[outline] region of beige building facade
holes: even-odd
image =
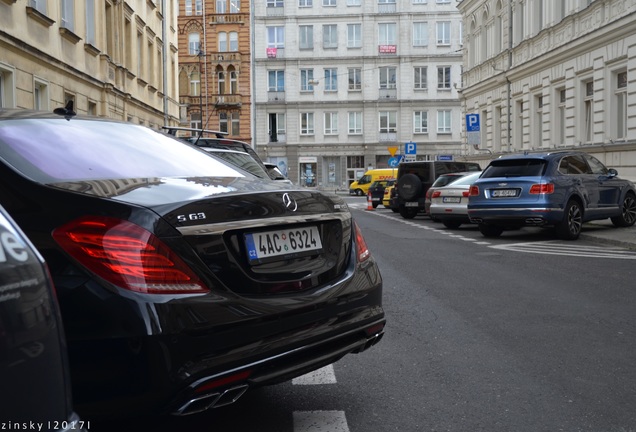
[[[0,106],[51,111],[73,100],[75,112],[129,121],[155,128],[179,122],[179,109],[177,87],[178,48],[176,12],[177,0],[0,0]]]
[[[465,114],[479,116],[479,131],[468,133],[464,124],[467,157],[479,161],[484,165],[493,157],[510,152],[579,149],[591,153],[610,167],[616,168],[622,177],[636,180],[636,52],[636,0],[463,0],[458,5],[464,25],[464,67],[462,93]]]

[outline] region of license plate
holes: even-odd
[[[405,202],[405,207],[419,207],[419,203],[417,202]]]
[[[461,201],[461,197],[443,197],[442,199],[443,203],[460,203]]]
[[[373,198],[375,197],[372,197],[372,201],[380,201],[380,198],[379,197]]]
[[[249,261],[257,261],[269,258],[287,256],[298,256],[314,254],[322,250],[322,245],[318,230],[316,226],[308,226],[298,228],[286,229],[254,233],[248,233],[244,235]]]
[[[492,196],[495,197],[513,197],[517,196],[517,189],[497,189],[492,191]]]

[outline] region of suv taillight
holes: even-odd
[[[554,184],[550,183],[546,183],[548,184],[533,184],[529,190],[529,194],[550,194],[554,192]]]
[[[54,230],[53,237],[64,250],[89,270],[116,286],[133,291],[151,294],[207,293],[208,289],[178,255],[153,234],[139,226],[127,221],[114,218],[93,216],[80,218]]]
[[[471,185],[469,191],[469,196],[478,196],[479,194],[479,187],[475,185]]]

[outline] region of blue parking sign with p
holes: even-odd
[[[405,154],[410,155],[415,155],[416,153],[416,143],[414,142],[409,142],[405,143]]]
[[[467,132],[479,132],[480,130],[480,123],[479,114],[467,114],[466,117],[466,126]]]

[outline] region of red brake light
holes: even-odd
[[[431,198],[436,198],[440,196],[441,194],[441,192],[436,190],[432,193]]]
[[[550,194],[554,192],[554,184],[550,183],[546,184],[533,184],[530,189],[529,192],[531,194]]]
[[[468,197],[469,195],[469,191],[463,191],[462,194],[463,197]]]
[[[355,232],[356,238],[356,242],[358,262],[362,263],[363,262],[370,258],[371,254],[364,239],[360,229],[355,221],[354,223]]]
[[[95,216],[80,218],[54,230],[53,237],[64,250],[88,269],[109,282],[128,290],[150,294],[201,293],[209,292],[207,288],[187,265],[164,243],[150,232],[130,222],[113,218]]]
[[[475,185],[471,185],[469,191],[469,196],[478,196],[479,194],[479,187]]]

